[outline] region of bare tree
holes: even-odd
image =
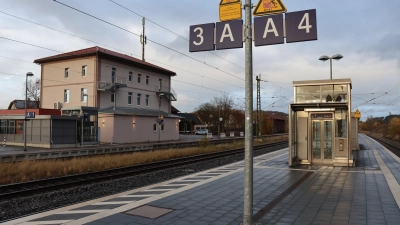
[[[35,79],[37,80],[29,79],[27,85],[27,99],[33,101],[40,101],[40,94],[41,80],[39,79]],[[23,94],[25,100],[25,82],[23,88]]]
[[[39,78],[35,80],[32,79],[28,80],[27,86],[27,93],[26,93],[28,101],[35,101],[39,102],[40,100],[40,80]],[[24,82],[23,93],[24,99],[25,101],[25,84]],[[34,107],[29,104],[26,106],[30,107]],[[39,104],[38,103],[36,107],[39,108]]]

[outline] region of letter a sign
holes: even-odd
[[[281,0],[259,0],[259,1],[253,13],[254,16],[260,16],[270,14],[278,14],[285,13],[287,10],[285,6]]]

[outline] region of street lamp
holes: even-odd
[[[332,81],[332,59],[339,60],[344,57],[340,54],[336,54],[330,57],[325,55],[324,55],[319,58],[319,60],[324,61],[328,60],[329,58],[330,62],[330,78]]]
[[[160,143],[160,137],[161,123],[160,116],[161,100],[161,96],[165,96],[163,95],[165,94],[161,93],[159,95],[159,104],[158,119],[159,123],[158,136],[158,143]]]
[[[35,75],[31,72],[28,72],[26,75],[26,81],[25,85],[26,83],[25,90],[25,105],[24,103],[25,107],[24,120],[24,151],[28,151],[26,149],[26,134],[27,124],[26,126],[27,120],[27,82],[28,76],[33,76]]]

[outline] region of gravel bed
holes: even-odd
[[[55,191],[24,197],[16,198],[0,202],[0,222],[2,222],[21,217],[66,206],[114,194],[162,182],[179,177],[195,173],[235,162],[240,161],[244,159],[244,154],[239,154],[232,156],[228,156],[223,158],[210,160],[206,162],[202,162],[155,172],[144,174],[97,183],[86,185]],[[282,145],[283,146],[259,150],[254,150],[254,156],[265,154],[272,149],[277,150],[288,146]]]

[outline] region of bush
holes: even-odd
[[[204,148],[208,147],[209,143],[209,139],[206,137],[204,138],[199,141],[199,146]]]

